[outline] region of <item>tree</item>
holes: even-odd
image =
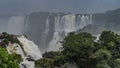
[[[120,35],[113,33],[115,32],[107,31],[103,31],[100,37],[100,41],[99,39],[100,45],[103,47],[101,48],[105,48],[111,51],[112,53],[113,56],[114,54],[113,59],[119,58],[117,57],[120,57]]]
[[[68,36],[64,38],[63,43],[62,41],[63,45],[62,44],[63,48],[63,51],[62,52],[66,57],[69,62],[74,62],[79,66],[82,68],[86,68],[91,66],[92,65],[88,62],[92,61],[89,59],[89,56],[93,53],[94,45],[94,38],[91,34],[84,32],[86,33],[77,33],[79,34],[72,33],[68,34]]]
[[[19,68],[19,63],[16,58],[15,60],[15,56],[14,58],[12,54],[11,55],[7,53],[8,52],[4,49],[6,48],[0,48],[0,68]]]
[[[63,45],[61,52],[47,52],[44,54],[43,55],[44,58],[41,59],[36,62],[36,64],[42,66],[40,65],[45,65],[52,68],[56,66],[61,67],[61,65],[65,65],[67,63],[76,63],[79,68],[120,68],[120,35],[113,33],[115,32],[107,31],[103,31],[101,34],[100,38],[99,38],[98,42],[95,42],[95,37],[90,34],[85,32],[81,33],[73,33],[75,32],[70,33],[64,38],[62,42],[62,47]],[[52,65],[53,67],[49,66]]]
[[[41,58],[43,59],[38,59],[40,60],[35,61],[35,66],[39,68],[40,67],[49,68],[53,68],[53,59],[47,58]]]
[[[43,54],[43,58],[36,61],[35,62],[35,66],[38,67],[42,67],[51,68],[56,67],[60,67],[65,64],[66,60],[64,56],[61,52],[57,51],[56,52],[52,51],[48,52],[46,52]]]

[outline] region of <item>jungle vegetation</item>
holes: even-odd
[[[71,64],[75,63],[76,64],[78,68],[120,68],[120,35],[117,34],[111,31],[103,31],[100,36],[98,41],[96,43],[95,39],[97,39],[89,33],[85,32],[81,33],[74,33],[74,32],[67,34],[69,35],[65,37],[63,41],[61,41],[62,45],[61,51],[55,51],[57,52],[52,51],[50,52],[46,52],[43,54],[43,58],[42,58],[35,62],[36,67],[51,68],[59,67],[60,68],[67,68],[67,64]]]

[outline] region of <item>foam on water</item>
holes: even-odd
[[[30,41],[23,36],[19,37],[18,36],[18,40],[22,43],[24,50],[27,54],[27,56],[30,56],[36,60],[40,59],[42,56],[42,54],[39,49],[37,45],[31,41]]]
[[[42,54],[39,49],[37,45],[36,45],[31,41],[30,41],[23,36],[18,36],[20,37],[17,37],[21,44],[22,44],[23,48],[18,44],[16,43],[13,44],[9,43],[10,44],[6,47],[9,54],[16,53],[16,54],[20,54],[22,56],[23,60],[20,64],[20,68],[27,68],[25,67],[30,68],[34,68],[35,66],[34,61],[29,61],[28,58],[31,59],[37,60],[41,58],[42,58]],[[23,51],[23,49],[24,49],[24,50]]]

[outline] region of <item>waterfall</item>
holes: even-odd
[[[92,22],[93,18],[92,20],[93,17],[91,13],[89,19],[90,23],[88,24],[93,24],[93,20]]]
[[[37,60],[41,58],[42,56],[42,54],[39,49],[37,45],[36,45],[31,41],[30,41],[23,36],[19,36],[17,37],[21,44],[22,44],[23,48],[18,44],[16,43],[13,44],[9,43],[8,46],[6,46],[8,53],[10,54],[14,53],[19,54],[22,56],[23,60],[20,64],[20,68],[33,68],[35,67],[34,60]],[[30,59],[33,59],[33,61],[28,60]],[[23,49],[24,49],[24,50],[23,51]],[[24,67],[24,66],[25,66],[26,67]]]
[[[88,25],[93,24],[92,19],[92,14],[69,14],[53,13],[47,13],[41,12],[43,13],[29,14],[31,15],[21,16],[12,16],[9,18],[7,26],[6,31],[13,34],[24,34],[28,38],[36,43],[38,46],[42,51],[43,53],[46,50],[60,50],[58,49],[62,46],[61,45],[60,41],[70,32],[74,32],[79,30],[82,29]]]
[[[55,50],[60,50],[58,49],[62,46],[60,46],[61,44],[59,42],[61,38],[60,34],[62,29],[62,25],[60,21],[60,16],[59,15],[55,17],[55,27],[54,31],[55,29],[53,36],[53,37],[49,44],[47,51],[50,51],[54,49]]]
[[[22,49],[19,44],[15,43],[13,44],[9,43],[7,47],[6,47],[9,54],[13,54],[11,53],[14,52],[21,55],[23,59],[25,56],[25,55]],[[15,50],[14,51],[14,49],[15,49]]]
[[[28,27],[29,18],[28,14],[25,18],[24,24],[25,22],[24,27],[24,31],[22,31],[26,33],[29,26]]]
[[[35,59],[36,60],[40,59],[42,56],[42,55],[37,45],[31,41],[30,41],[23,36],[19,37],[18,38],[18,39],[23,46],[24,50],[27,54],[28,58],[29,56]]]
[[[92,15],[90,13],[89,17],[87,14],[86,16],[84,15],[79,16],[79,20],[80,20],[78,25],[80,26],[77,26],[77,29],[81,29],[90,24],[92,24]]]
[[[46,24],[44,33],[42,35],[40,45],[43,45],[41,46],[45,45],[48,34],[49,30],[49,14],[46,20]]]
[[[85,27],[86,26],[90,24],[92,24],[92,17],[91,19],[92,15],[80,15],[82,16],[79,15],[78,17],[79,21],[76,21],[76,15],[74,14],[67,14],[69,15],[65,15],[61,18],[60,19],[59,15],[55,17],[55,26],[54,31],[55,29],[53,36],[53,37],[48,46],[47,52],[48,51],[49,51],[53,50],[51,51],[55,50],[53,51],[60,50],[58,49],[62,46],[61,45],[60,41],[70,32],[74,32]],[[77,24],[75,23],[80,22]]]
[[[71,15],[66,15],[62,17],[62,24],[64,24],[63,27],[64,25],[63,30],[64,32],[68,33],[76,30],[75,25],[75,15],[73,14],[69,14]]]
[[[34,61],[30,61],[26,58],[28,58],[36,60],[40,59],[42,56],[42,54],[39,49],[37,45],[36,45],[31,41],[30,41],[23,36],[19,36],[21,37],[18,37],[18,39],[23,46],[24,50],[26,54],[25,58],[24,56],[23,58],[23,62],[21,62],[21,68],[24,68],[25,65],[27,68],[34,68],[35,66],[35,65]]]

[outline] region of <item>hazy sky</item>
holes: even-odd
[[[104,11],[113,9],[120,8],[120,0],[0,0],[0,14],[14,14],[14,13],[18,14],[22,14],[30,12],[40,11],[44,11],[59,12],[66,12],[81,13],[88,13],[89,11],[89,13],[93,12],[91,13],[96,12],[104,12]]]

